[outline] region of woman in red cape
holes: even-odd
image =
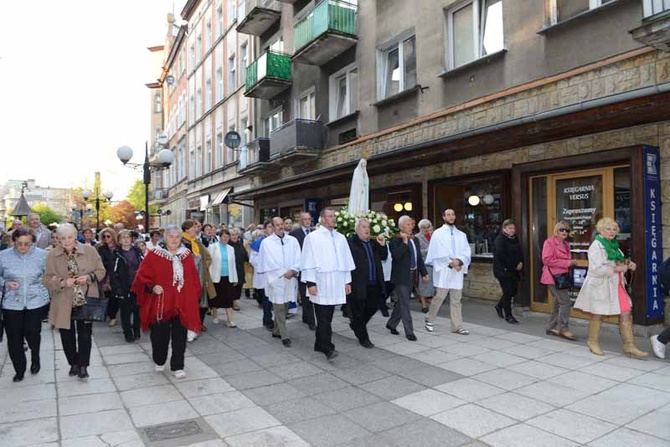
[[[181,244],[182,230],[175,225],[168,225],[165,231],[165,242],[166,248],[156,247],[148,251],[138,270],[132,289],[137,296],[140,311],[142,330],[149,329],[152,346],[152,355],[157,373],[163,371],[166,363],[170,339],[172,343],[172,355],[170,361],[170,366],[176,378],[183,378],[187,375],[184,370],[184,355],[186,346],[187,330],[200,332],[199,301],[201,285],[192,253]]]

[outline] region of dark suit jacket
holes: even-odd
[[[369,275],[369,266],[367,254],[362,241],[355,233],[348,241],[351,252],[356,268],[351,274],[352,278],[351,286],[352,290],[350,297],[357,300],[363,300],[367,298],[376,299],[379,297],[367,297],[367,291]],[[376,282],[379,288],[380,292],[384,290],[384,276],[381,261],[386,259],[389,256],[387,250],[374,240],[370,241],[374,259],[374,267],[376,271]]]
[[[395,237],[390,241],[389,246],[392,257],[392,261],[391,282],[396,285],[403,285],[411,287],[415,284],[415,279],[410,273],[410,259],[409,240],[406,245],[400,237]],[[417,269],[421,276],[428,275],[420,252],[420,246],[418,240],[412,237],[416,251],[417,259]]]
[[[302,228],[302,226],[300,226],[300,227],[290,232],[289,234],[297,239],[300,244],[301,250],[306,236]]]

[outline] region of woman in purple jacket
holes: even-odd
[[[568,223],[564,221],[559,221],[554,228],[554,235],[550,237],[544,242],[542,253],[543,270],[540,283],[548,286],[554,298],[554,306],[545,332],[549,335],[559,336],[569,340],[576,340],[576,336],[570,332],[568,327],[571,304],[569,293],[569,289],[558,289],[555,284],[553,276],[568,272],[570,267],[576,266],[576,260],[572,259],[569,245],[567,239],[570,233],[570,227]]]

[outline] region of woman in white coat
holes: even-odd
[[[209,268],[211,277],[216,291],[216,297],[210,300],[210,306],[213,310],[213,324],[218,323],[218,308],[224,308],[226,313],[227,323],[228,327],[237,327],[233,320],[233,309],[235,293],[234,287],[238,281],[234,248],[228,244],[231,235],[227,229],[222,229],[220,232],[219,241],[208,245],[207,249],[213,259]]]
[[[647,357],[647,353],[639,350],[635,347],[631,315],[632,303],[626,291],[624,274],[629,270],[634,271],[637,264],[624,258],[616,237],[620,230],[617,222],[611,218],[606,217],[599,220],[596,226],[599,233],[589,248],[588,253],[589,266],[586,279],[580,291],[574,306],[576,308],[591,313],[589,330],[588,347],[594,355],[604,355],[599,345],[599,338],[603,315],[620,315],[620,331],[623,342],[623,351],[625,355],[640,358]]]

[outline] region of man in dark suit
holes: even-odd
[[[375,239],[370,238],[370,222],[365,219],[361,219],[356,222],[355,233],[348,241],[356,268],[352,273],[351,294],[347,296],[347,306],[351,320],[350,325],[361,345],[367,348],[375,347],[370,340],[366,326],[378,308],[379,299],[384,289],[384,276],[381,261],[386,259],[388,255],[385,238],[382,234]]]
[[[306,284],[302,282],[298,278],[299,286],[299,293],[301,298],[303,310],[302,315],[302,319],[303,323],[307,324],[310,330],[315,330],[316,326],[315,315],[313,306],[306,293]],[[306,212],[301,212],[299,219],[300,227],[290,232],[289,234],[297,239],[302,250],[305,237],[311,230],[311,226],[312,218],[310,214]]]
[[[401,233],[391,240],[389,246],[392,258],[391,282],[394,284],[397,301],[385,328],[395,335],[400,333],[395,329],[402,318],[406,338],[411,341],[416,341],[417,339],[413,331],[413,325],[409,305],[411,292],[416,286],[419,272],[424,281],[428,281],[428,275],[421,256],[419,243],[412,235],[413,221],[411,217],[405,215],[400,217],[398,224]]]

